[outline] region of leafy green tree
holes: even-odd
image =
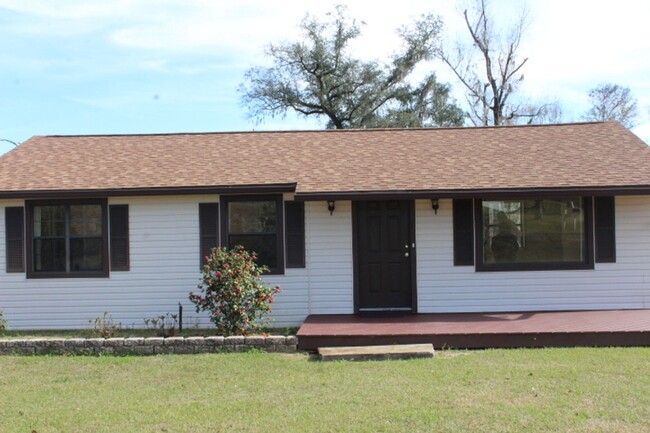
[[[585,120],[592,121],[618,121],[628,128],[635,126],[635,122],[638,116],[637,101],[632,95],[630,89],[617,84],[609,83],[603,83],[589,91],[589,96],[592,106],[583,116]]]
[[[361,26],[354,20],[346,19],[344,7],[338,6],[328,21],[322,22],[309,15],[304,18],[300,26],[304,35],[301,41],[268,45],[266,52],[273,62],[271,67],[254,67],[248,70],[240,89],[243,104],[248,107],[250,116],[258,121],[292,111],[304,116],[314,116],[326,119],[328,128],[449,126],[462,124],[464,114],[449,98],[449,86],[438,84],[433,73],[415,86],[407,81],[417,64],[432,57],[442,24],[439,17],[430,16],[413,26],[400,28],[399,33],[404,43],[404,51],[393,56],[388,65],[377,61],[364,61],[350,54],[350,43],[361,35]]]

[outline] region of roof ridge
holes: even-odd
[[[131,137],[180,136],[184,135],[191,136],[216,135],[262,134],[328,133],[357,133],[415,131],[458,130],[512,129],[519,128],[552,127],[617,123],[619,123],[614,121],[593,121],[591,122],[575,122],[543,124],[507,125],[465,126],[431,127],[411,128],[399,127],[401,128],[362,128],[328,129],[282,130],[219,131],[201,132],[181,132],[159,133],[132,133],[96,134],[48,135],[38,135],[33,137],[56,138],[93,137]]]

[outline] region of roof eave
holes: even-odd
[[[536,196],[568,196],[572,195],[589,196],[636,195],[650,195],[650,185],[631,185],[626,186],[587,186],[565,187],[521,188],[475,189],[442,189],[416,190],[352,191],[332,191],[303,193],[297,192],[294,199],[301,201],[354,200],[386,200],[409,199],[454,198],[514,198]]]
[[[295,192],[297,183],[285,183],[283,184],[232,185],[210,186],[153,187],[131,188],[86,189],[32,190],[0,191],[0,199],[30,199],[53,198],[84,198],[136,196],[190,195],[213,194],[261,194]]]

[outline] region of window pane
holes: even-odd
[[[102,224],[104,207],[100,204],[70,204],[33,206],[32,211],[33,238],[32,271],[37,272],[57,272],[61,274],[88,271],[104,271],[104,245]]]
[[[229,203],[228,214],[228,229],[229,233],[276,233],[276,201],[234,201]]]
[[[70,271],[98,271],[103,269],[102,250],[102,238],[76,238],[70,240]]]
[[[57,272],[66,271],[65,239],[34,239],[34,271]]]
[[[483,201],[482,207],[483,217],[483,263],[540,263],[581,262],[585,260],[584,241],[584,212],[580,197],[556,198],[528,200]]]
[[[249,235],[244,234],[240,235],[229,235],[229,249],[239,245],[243,246],[247,251],[251,251],[256,253],[258,257],[257,263],[261,265],[265,265],[271,268],[276,268],[278,265],[277,248],[277,237],[274,235]]]
[[[102,232],[102,206],[97,204],[98,205],[70,205],[70,226],[71,236],[88,237],[97,236],[101,236]]]
[[[33,211],[34,217],[34,237],[60,237],[65,236],[65,206],[60,205],[58,206],[35,206]]]

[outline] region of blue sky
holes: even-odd
[[[342,1],[307,2],[294,0],[271,2],[260,0],[0,0],[0,138],[21,142],[33,135],[180,132],[321,128],[323,124],[290,116],[270,120],[258,125],[248,120],[236,90],[247,68],[264,63],[263,47],[269,43],[298,38],[297,25],[306,12],[321,16]],[[524,71],[525,79],[522,92],[532,100],[557,100],[564,108],[565,121],[578,121],[588,106],[587,91],[601,82],[614,82],[630,87],[639,102],[640,118],[635,133],[650,143],[650,39],[647,35],[647,22],[650,17],[650,1],[547,0],[528,3],[530,22],[520,53],[530,59]],[[349,0],[349,14],[365,21],[364,38],[353,46],[361,57],[384,59],[398,48],[394,30],[422,13],[432,11],[445,19],[447,42],[465,36],[457,3],[439,0],[401,0],[399,10],[377,2]],[[493,0],[493,7],[505,21],[524,3],[516,0]],[[437,71],[440,79],[451,83],[459,102],[463,97],[462,90],[442,64],[434,62],[421,67]],[[0,142],[0,154],[13,146]]]

